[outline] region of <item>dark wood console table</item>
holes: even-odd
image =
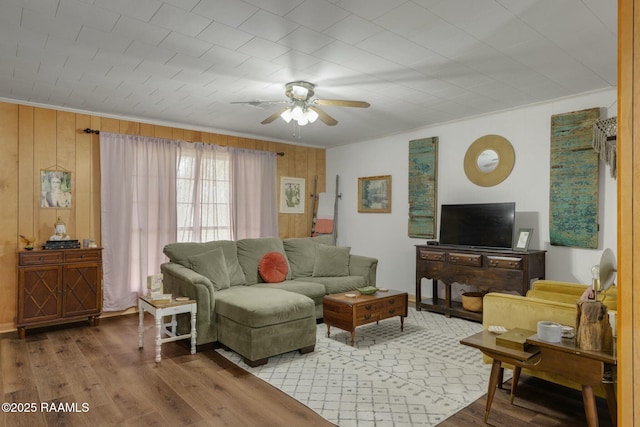
[[[464,309],[460,303],[451,300],[451,284],[455,282],[475,286],[484,291],[514,291],[524,296],[529,289],[531,279],[545,279],[545,250],[534,250],[525,252],[495,249],[484,249],[439,245],[416,245],[416,309],[444,313],[447,317],[454,316],[478,321],[482,321],[482,313],[472,312]],[[422,300],[421,278],[432,279],[433,298]],[[438,286],[440,282],[445,285],[445,300],[438,298]]]

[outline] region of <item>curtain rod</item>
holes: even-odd
[[[83,132],[90,134],[92,133],[95,134],[99,134],[100,132],[99,130],[89,129],[91,128],[86,128],[82,130],[84,131]],[[276,152],[277,155],[282,157],[286,154],[283,152]]]

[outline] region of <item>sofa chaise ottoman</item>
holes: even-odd
[[[314,304],[311,299],[303,295],[276,289],[249,289],[245,287],[236,287],[228,292],[221,293],[216,305],[218,326],[218,341],[242,356],[246,364],[253,367],[266,363],[270,356],[296,350],[304,354],[314,350],[316,341],[316,324]]]

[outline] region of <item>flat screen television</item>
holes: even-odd
[[[444,245],[456,245],[483,248],[512,248],[515,214],[515,202],[501,203],[461,204],[448,204],[441,207],[439,244]]]

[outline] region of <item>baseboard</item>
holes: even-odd
[[[136,305],[136,307],[131,307],[125,310],[120,311],[108,312],[103,312],[100,316],[101,319],[120,316],[134,314],[138,313],[138,309]],[[17,333],[17,328],[14,322],[8,323],[0,323],[0,337],[6,334]],[[60,323],[63,324],[64,322]]]

